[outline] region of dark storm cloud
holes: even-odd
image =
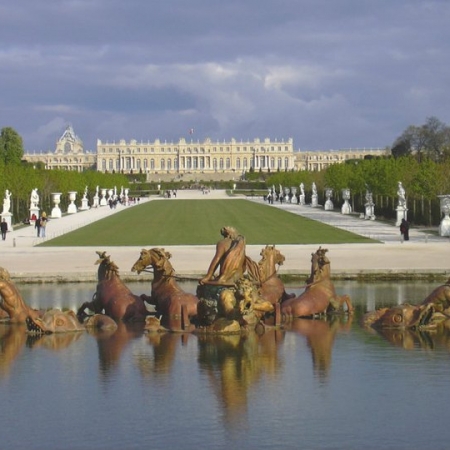
[[[450,122],[448,81],[449,77],[449,34],[450,4],[443,0],[245,0],[168,0],[164,2],[150,2],[146,0],[22,0],[0,6],[0,126],[13,126],[23,136],[27,149],[51,149],[67,123],[71,123],[88,148],[95,148],[96,139],[177,139],[194,126],[198,140],[208,137],[215,139],[294,138],[295,148],[316,149],[388,146],[409,124],[421,124],[432,114],[446,123]]]

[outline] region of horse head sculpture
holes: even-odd
[[[258,287],[259,294],[261,298],[268,301],[272,304],[278,303],[283,300],[292,297],[285,292],[284,285],[277,273],[279,267],[284,263],[285,259],[284,255],[273,245],[267,245],[260,251],[261,260],[257,263],[247,256],[246,265],[247,271],[250,277]]]
[[[94,264],[99,265],[98,272],[98,281],[110,280],[111,278],[119,276],[119,268],[115,263],[110,260],[110,256],[104,251],[103,252],[97,251],[99,258]]]
[[[184,329],[188,324],[188,319],[197,315],[197,304],[199,299],[192,294],[185,292],[178,284],[174,269],[170,261],[171,253],[162,248],[153,248],[151,249],[142,249],[139,257],[132,267],[130,271],[140,273],[150,267],[153,269],[153,275],[151,294],[147,301],[151,304],[155,306],[157,314],[162,316],[161,322],[170,327],[175,323],[172,327]],[[183,323],[179,324],[171,319],[178,319],[183,316]]]
[[[172,256],[171,253],[162,248],[153,248],[151,249],[143,249],[141,250],[139,259],[135,262],[131,269],[132,272],[137,272],[138,274],[150,267],[152,267],[155,278],[159,279],[163,276],[167,278],[175,275],[175,271],[169,260]]]

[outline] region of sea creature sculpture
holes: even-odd
[[[418,305],[413,305],[406,303],[380,309],[366,313],[362,318],[361,322],[363,326],[378,329],[386,328],[407,329],[418,329],[435,328],[441,323],[450,319],[450,277],[446,283],[436,288]]]

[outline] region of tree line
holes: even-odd
[[[351,160],[341,164],[335,164],[320,172],[280,172],[267,177],[267,186],[297,187],[303,182],[307,191],[311,189],[312,182],[315,182],[319,192],[319,201],[324,202],[326,188],[332,188],[334,193],[335,207],[342,204],[341,191],[346,188],[350,189],[352,197],[352,205],[355,212],[364,213],[365,191],[369,191],[373,194],[376,215],[381,218],[392,219],[396,218],[397,194],[398,181],[401,181],[406,191],[407,197],[408,219],[416,225],[438,225],[441,220],[439,195],[450,194],[450,160],[436,162],[431,159],[422,157],[420,161],[415,155],[401,157],[369,158],[358,160]]]

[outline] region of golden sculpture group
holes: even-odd
[[[330,261],[326,255],[327,250],[320,247],[311,256],[311,271],[303,292],[299,295],[286,293],[285,287],[277,272],[285,259],[275,245],[266,245],[261,251],[261,260],[257,263],[245,254],[245,238],[231,226],[221,228],[222,239],[216,244],[216,250],[205,276],[199,280],[196,295],[184,291],[178,283],[178,278],[170,261],[171,254],[162,248],[143,249],[132,267],[133,272],[151,271],[153,275],[150,294],[135,295],[121,280],[118,267],[105,252],[97,251],[98,277],[96,289],[92,300],[82,304],[77,312],[52,310],[38,311],[29,307],[12,281],[7,270],[0,267],[0,293],[3,300],[0,304],[4,321],[27,324],[28,334],[40,334],[79,331],[87,329],[115,330],[121,322],[140,322],[148,332],[158,331],[234,334],[260,329],[291,327],[295,318],[321,318],[333,314],[353,314],[353,307],[348,295],[338,296],[332,281]],[[436,327],[448,320],[450,311],[450,286],[448,282],[434,290],[418,307],[406,304],[367,313],[362,319],[364,327],[379,328],[414,329]]]

